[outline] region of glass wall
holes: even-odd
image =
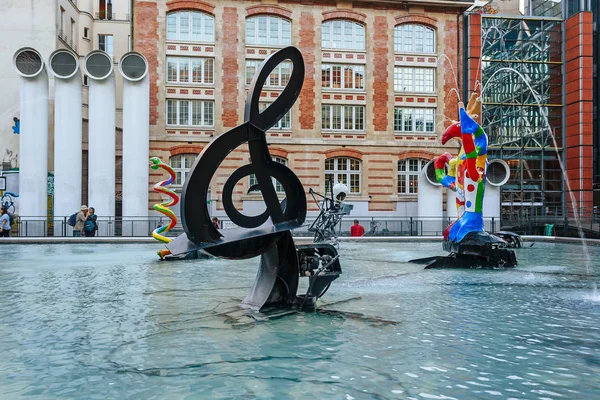
[[[482,122],[489,139],[489,159],[501,158],[509,164],[511,171],[510,179],[502,189],[502,214],[504,218],[516,219],[531,216],[562,215],[562,190],[563,180],[559,160],[563,155],[561,125],[562,118],[561,31],[561,20],[550,18],[500,18],[484,15],[482,19],[482,53],[481,74],[483,110]]]

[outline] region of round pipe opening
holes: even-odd
[[[133,82],[142,80],[147,74],[148,70],[148,65],[146,60],[144,56],[139,53],[135,52],[130,52],[123,55],[120,60],[118,66],[121,73],[124,78],[128,80]]]
[[[486,179],[489,184],[493,186],[501,186],[507,183],[510,177],[510,168],[506,162],[500,159],[490,160],[487,167]]]
[[[52,74],[58,78],[65,79],[73,77],[77,72],[79,67],[78,62],[77,56],[71,52],[67,50],[61,49],[53,52],[50,57],[48,62],[49,68]]]
[[[13,57],[13,65],[17,73],[23,77],[29,78],[34,77],[41,73],[44,67],[44,63],[42,58],[39,52],[31,48],[26,47],[20,49],[16,51]]]
[[[99,50],[95,50],[87,54],[84,59],[83,63],[84,71],[89,78],[96,80],[101,80],[105,79],[110,76],[113,72],[113,63],[112,58],[108,54],[104,52]]]
[[[425,177],[430,184],[434,186],[441,186],[441,183],[438,182],[436,176],[435,169],[434,160],[432,160],[427,163],[423,169],[425,176]]]

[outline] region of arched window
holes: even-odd
[[[424,168],[428,161],[429,160],[414,158],[398,160],[398,194],[414,194],[418,193],[418,178],[420,171]]]
[[[365,29],[363,25],[349,20],[344,20],[339,19],[322,22],[322,49],[337,49],[360,50],[365,50]]]
[[[413,24],[402,24],[396,26],[394,29],[394,50],[398,53],[435,53],[435,34],[434,29],[423,25]]]
[[[176,174],[176,179],[173,183],[173,185],[178,186],[182,186],[197,156],[196,154],[179,154],[181,155],[172,156],[170,159],[170,165]]]
[[[291,22],[284,18],[272,15],[259,15],[255,16],[249,17],[246,20],[246,45],[265,45],[282,46],[291,44]]]
[[[178,11],[167,14],[167,40],[183,41],[206,42],[214,43],[214,17],[205,13],[194,11]]]
[[[280,182],[278,181],[274,178],[272,178],[273,184],[275,188],[277,193],[284,193],[284,189]],[[254,173],[249,176],[249,186],[255,185],[259,183]],[[272,160],[281,164],[286,165],[288,163],[286,159],[281,157],[272,157]]]
[[[339,182],[340,182],[348,186],[351,194],[359,194],[361,189],[361,161],[353,158],[343,157],[339,157],[335,158],[332,158],[325,160],[325,183],[326,193],[330,190],[329,185],[331,181],[334,185]]]

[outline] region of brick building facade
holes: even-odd
[[[441,145],[440,137],[450,120],[457,118],[457,94],[461,89],[462,63],[462,13],[473,2],[449,1],[307,1],[228,1],[136,0],[134,4],[134,49],[147,57],[150,68],[151,95],[150,104],[150,154],[170,162],[178,174],[177,184],[181,185],[193,160],[214,137],[243,122],[244,105],[249,82],[258,63],[270,54],[289,44],[301,49],[306,66],[305,79],[299,98],[289,114],[267,133],[271,154],[277,161],[285,163],[296,173],[307,190],[325,191],[326,176],[345,182],[352,190],[347,200],[354,205],[353,216],[406,216],[416,213],[418,173],[433,156],[452,149]],[[249,161],[247,147],[242,146],[230,154],[220,167],[211,186],[211,208],[218,216],[222,211],[221,196],[223,183],[235,169]],[[269,79],[261,94],[266,107],[281,93],[290,75],[290,65],[282,63]],[[260,195],[246,194],[251,178],[238,183],[234,194],[237,207],[251,214],[259,210],[262,203]],[[152,171],[150,183],[158,182],[163,176]],[[153,191],[149,203],[155,204],[159,199]]]

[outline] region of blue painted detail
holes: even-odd
[[[476,121],[475,121],[469,116],[465,110],[465,109],[460,108],[460,115],[461,129],[462,133],[472,134],[476,132],[479,127],[479,126]]]
[[[472,203],[471,201],[467,201],[466,203],[466,207],[469,208],[471,207]]]
[[[484,231],[484,225],[483,218],[481,213],[466,211],[461,218],[454,223],[451,228],[449,234],[448,239],[455,242],[460,242],[469,232],[476,231]]]
[[[20,122],[19,118],[16,117],[12,119],[15,122],[15,126],[12,126],[13,132],[13,134],[20,134]]]

